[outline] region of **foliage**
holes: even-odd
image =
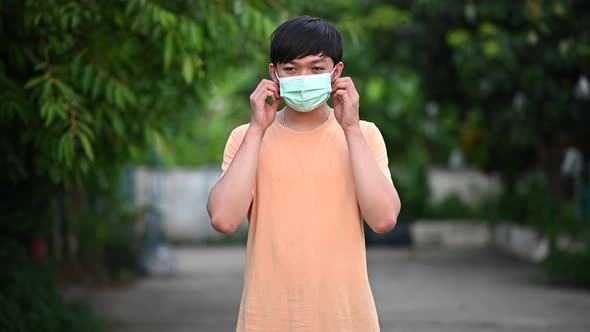
[[[56,278],[56,272],[52,265],[32,262],[20,246],[11,239],[2,237],[0,249],[0,263],[4,272],[0,275],[0,330],[15,332],[42,331],[69,331],[90,332],[103,330],[102,324],[94,317],[86,306],[74,303],[67,303],[63,301],[58,292]]]
[[[4,1],[0,3],[1,40],[4,46],[0,51],[0,145],[4,156],[0,164],[3,188],[17,198],[2,206],[2,225],[12,236],[23,238],[40,231],[47,233],[51,225],[39,221],[56,219],[49,210],[50,202],[81,191],[106,195],[116,189],[122,167],[133,161],[154,164],[161,162],[161,151],[171,137],[187,137],[214,115],[211,95],[218,95],[217,77],[223,77],[229,82],[239,66],[246,66],[255,60],[275,24],[260,8],[265,2],[219,1],[212,4],[206,1],[177,1],[173,2],[134,0],[125,2],[112,0],[91,3],[60,0],[42,1]],[[199,163],[213,153],[209,152],[197,158]],[[203,131],[197,138],[208,136],[211,132]],[[193,154],[199,156],[197,146],[192,145]],[[30,209],[37,201],[42,201],[36,208]],[[80,207],[66,206],[74,211]]]
[[[541,172],[535,172],[522,177],[515,187],[513,191],[506,190],[498,199],[497,206],[499,207],[496,217],[502,220],[508,220],[512,222],[518,222],[532,227],[543,233],[547,233],[555,217],[554,211],[555,205],[550,196],[547,182]]]
[[[475,206],[464,203],[462,199],[456,194],[451,194],[440,201],[429,204],[428,209],[424,212],[424,217],[430,219],[472,220],[481,221],[487,220],[489,216],[487,214],[488,200],[483,200],[476,205]]]
[[[586,251],[572,252],[557,250],[552,250],[548,258],[544,263],[544,267],[548,273],[550,281],[559,285],[576,286],[590,288],[590,248],[586,248]]]
[[[583,124],[590,121],[588,98],[576,98],[575,90],[581,78],[590,76],[590,64],[588,20],[590,9],[586,1],[554,1],[546,0],[480,2],[464,1],[435,1],[425,0],[402,6],[413,13],[412,27],[396,31],[380,45],[387,45],[394,41],[409,50],[405,60],[421,73],[427,98],[437,103],[454,105],[461,115],[459,119],[463,124],[460,139],[462,148],[471,161],[484,170],[498,170],[510,186],[521,173],[539,163],[549,175],[559,157],[559,151],[555,151],[561,134],[570,136],[587,156],[589,155],[588,134]]]
[[[66,261],[65,266],[87,266],[88,261],[106,262],[107,273],[127,277],[135,256],[136,245],[130,239],[128,206],[114,198],[126,166],[135,162],[158,166],[162,161],[162,150],[173,137],[206,137],[210,132],[192,133],[204,123],[193,120],[212,118],[214,110],[211,95],[217,95],[219,76],[230,82],[233,74],[255,62],[275,24],[265,1],[208,1],[108,0],[95,2],[62,0],[34,1],[1,0],[0,5],[0,123],[0,173],[4,199],[0,204],[0,226],[3,235],[25,247],[34,236],[63,239],[50,244]],[[19,268],[13,264],[5,268],[17,278],[10,282],[42,283],[48,289],[45,294],[39,289],[39,303],[34,302],[36,294],[24,292],[23,284],[15,285],[14,291],[3,294],[4,303],[30,303],[30,313],[18,311],[24,308],[7,308],[14,315],[14,330],[76,330],[66,325],[83,324],[85,317],[75,320],[75,309],[62,304],[51,279],[34,279],[35,266]],[[199,154],[198,145],[192,145],[197,163],[209,157],[212,153]],[[8,250],[8,243],[1,241],[0,250]],[[28,321],[39,326],[18,327]],[[59,311],[53,314],[47,303]],[[100,265],[91,272],[102,272]],[[86,332],[94,329],[81,327]]]
[[[206,113],[199,107],[211,90],[211,83],[215,77],[232,71],[237,65],[250,63],[256,57],[244,58],[244,54],[257,54],[275,24],[254,6],[242,2],[222,1],[212,4],[205,1],[188,1],[166,2],[136,0],[125,2],[110,0],[93,3],[54,0],[41,2],[30,0],[21,3],[12,1],[2,7],[4,34],[0,79],[7,102],[2,102],[3,125],[18,126],[19,140],[2,139],[12,149],[7,151],[10,163],[2,168],[12,182],[34,174],[47,175],[56,183],[83,182],[88,175],[108,178],[108,171],[133,157],[139,157],[147,147],[165,141],[182,130],[184,122],[199,112]],[[31,155],[33,170],[24,163],[20,146],[29,146],[39,155]],[[235,20],[237,13],[241,19]]]

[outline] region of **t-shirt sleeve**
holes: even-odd
[[[226,143],[224,151],[223,161],[221,166],[222,172],[222,176],[224,175],[229,167],[235,156],[244,138],[245,133],[242,127],[236,127],[231,133]]]
[[[226,143],[224,151],[223,161],[221,166],[222,172],[221,177],[226,173],[243,141],[247,130],[248,125],[244,125],[234,129],[231,133]],[[254,196],[255,189],[252,187],[252,195]]]
[[[387,151],[384,140],[380,131],[374,123],[368,123],[366,128],[366,132],[365,136],[368,144],[373,155],[376,161],[378,166],[382,172],[390,182],[393,182],[391,177],[390,168],[389,170]]]

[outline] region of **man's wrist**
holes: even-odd
[[[248,128],[246,135],[251,136],[253,136],[253,138],[257,138],[262,139],[265,133],[267,128],[262,128],[258,126],[254,125],[250,125]]]
[[[361,125],[355,125],[353,126],[349,126],[343,127],[343,129],[345,136],[355,136],[361,134],[362,136],[362,132],[360,126]]]

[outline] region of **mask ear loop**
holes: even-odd
[[[331,81],[332,79],[333,81],[332,76],[336,69],[338,64],[342,63],[340,62],[336,64],[333,69],[331,73],[330,72]]]

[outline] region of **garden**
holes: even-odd
[[[0,133],[2,197],[0,204],[0,331],[101,331],[101,324],[87,307],[65,300],[59,289],[65,282],[114,287],[132,282],[139,274],[142,249],[149,241],[140,230],[157,211],[129,204],[133,194],[129,173],[137,166],[160,169],[218,167],[229,131],[249,120],[248,96],[259,80],[267,77],[269,36],[276,26],[287,19],[302,14],[325,18],[343,32],[345,74],[352,77],[361,97],[361,117],[378,125],[387,144],[393,178],[403,203],[400,224],[422,219],[474,220],[491,225],[506,222],[529,227],[548,240],[550,254],[539,264],[552,283],[589,288],[590,284],[590,3],[582,0],[459,1],[451,0],[336,0],[330,1],[236,0],[208,1],[108,0],[97,2],[66,0],[0,0]],[[499,180],[502,190],[471,204],[454,195],[433,202],[428,173],[433,168],[476,171]]]

